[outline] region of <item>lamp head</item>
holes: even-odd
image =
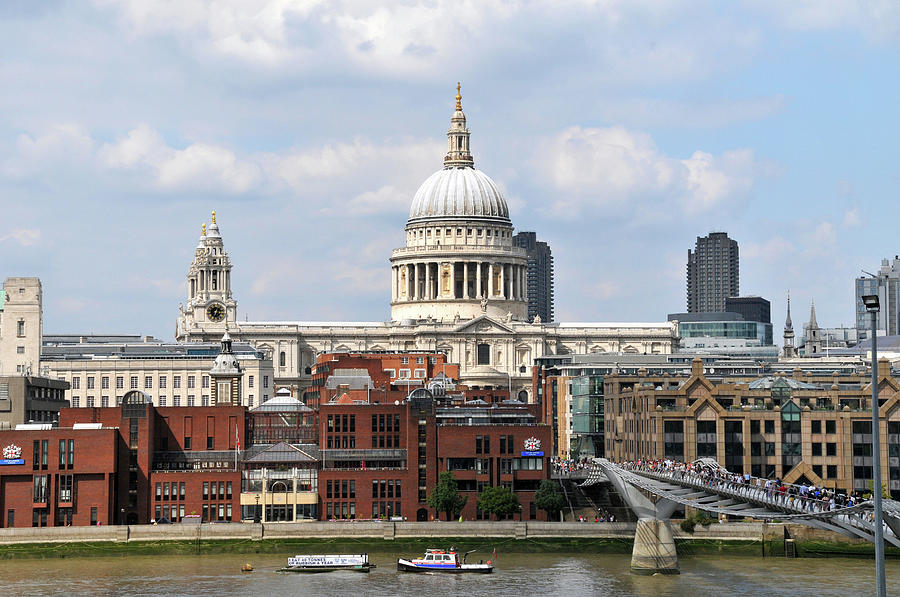
[[[878,312],[880,308],[879,298],[878,295],[863,295],[861,299],[863,303],[866,308],[867,312]]]

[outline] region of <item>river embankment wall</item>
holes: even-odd
[[[473,521],[453,522],[347,522],[246,523],[216,524],[124,525],[77,527],[14,528],[0,529],[0,545],[63,543],[122,543],[178,541],[221,541],[311,540],[360,539],[389,541],[452,538],[491,538],[511,540],[544,539],[593,539],[633,541],[636,525],[632,523]],[[864,542],[810,527],[756,522],[739,522],[721,524],[697,525],[693,533],[688,533],[673,524],[675,540],[681,542],[754,542],[782,540],[788,528],[788,535],[799,541],[815,541],[850,544],[859,544]]]

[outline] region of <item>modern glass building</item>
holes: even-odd
[[[669,314],[668,321],[679,321],[679,330],[683,344],[686,339],[703,338],[710,338],[709,348],[715,344],[716,339],[729,340],[745,340],[747,345],[764,346],[773,346],[773,327],[771,323],[758,321],[746,321],[740,313],[726,312],[716,312],[714,313],[683,313]],[[693,347],[699,347],[696,341],[686,342]]]
[[[575,458],[604,456],[604,377],[596,375],[584,375],[571,379],[571,415],[570,455]]]

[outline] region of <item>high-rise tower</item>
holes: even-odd
[[[537,241],[535,232],[524,231],[516,234],[513,238],[513,245],[525,249],[528,257],[527,272],[528,320],[532,320],[536,317],[545,322],[552,322],[554,315],[554,277],[552,252],[548,244],[542,241]]]
[[[705,237],[697,237],[695,251],[688,250],[687,275],[687,311],[691,313],[700,312],[718,312],[725,311],[725,298],[739,296],[739,259],[738,242],[729,238],[725,232],[713,232]]]

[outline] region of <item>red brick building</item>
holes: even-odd
[[[477,508],[477,495],[487,487],[503,485],[510,487],[519,497],[524,520],[542,518],[533,505],[534,493],[541,480],[549,477],[549,454],[545,457],[542,447],[550,443],[550,428],[540,424],[525,405],[501,406],[440,407],[427,391],[421,390],[399,404],[378,404],[355,401],[348,395],[321,406],[319,424],[321,464],[318,483],[322,519],[401,517],[410,520],[431,520],[440,515],[428,506],[427,499],[436,484],[439,472],[450,470],[458,480],[460,491],[469,498],[462,515],[465,519],[487,518]]]
[[[113,518],[116,523],[143,524],[162,517],[177,521],[190,514],[201,516],[204,521],[240,519],[240,470],[236,449],[245,442],[245,408],[238,406],[188,407],[154,407],[143,392],[133,391],[126,394],[121,407],[64,409],[60,413],[60,426],[95,424],[116,430],[118,437],[115,450],[116,466],[111,472],[114,478],[115,509]],[[99,450],[91,450],[91,454],[103,455]]]
[[[106,428],[79,429],[67,428],[51,428],[47,425],[32,425],[33,429],[0,431],[0,448],[3,452],[0,462],[0,525],[6,528],[106,524],[113,523],[116,504],[116,488],[120,437],[116,429]]]

